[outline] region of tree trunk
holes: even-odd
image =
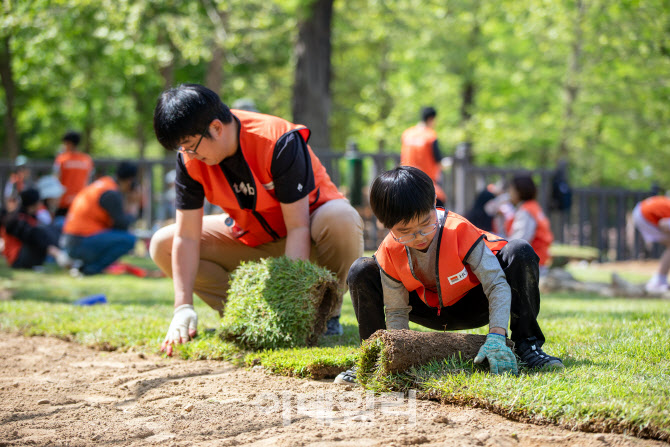
[[[146,155],[147,137],[145,129],[146,122],[145,122],[144,118],[147,114],[144,109],[143,105],[145,102],[142,94],[137,89],[133,89],[132,93],[134,98],[136,111],[138,118],[138,122],[136,123],[135,138],[137,142],[139,150],[139,156],[140,160],[145,159]]]
[[[225,53],[224,44],[226,37],[225,26],[227,22],[227,11],[218,10],[215,5],[206,2],[206,7],[208,15],[213,23],[215,28],[214,39],[212,43],[212,59],[208,65],[206,74],[205,85],[220,96],[223,83],[224,72],[223,67]]]
[[[333,0],[317,0],[313,2],[311,14],[299,26],[298,38],[295,47],[296,61],[295,79],[293,93],[293,122],[307,125],[312,131],[310,144],[314,149],[330,149],[329,120],[331,103],[330,94],[331,50],[331,23],[333,4]]]
[[[581,58],[583,39],[583,33],[582,24],[584,19],[585,7],[582,0],[577,0],[576,4],[577,8],[577,17],[574,24],[573,32],[574,36],[572,44],[572,50],[569,57],[568,69],[564,86],[564,92],[566,100],[563,118],[563,123],[557,157],[557,161],[563,159],[568,161],[570,149],[568,143],[568,141],[574,129],[573,123],[574,119],[574,107],[580,90],[579,81],[579,77],[581,70]]]
[[[221,90],[223,83],[223,73],[224,49],[216,44],[212,51],[212,58],[207,68],[205,85],[220,96],[221,96]]]
[[[462,101],[460,109],[461,121],[461,126],[464,130],[464,141],[468,148],[472,148],[472,139],[468,124],[472,116],[472,112],[475,102],[476,91],[475,72],[476,68],[472,62],[466,62],[464,77],[462,85],[461,94]],[[475,22],[469,36],[468,43],[468,52],[476,51],[479,44],[480,32],[479,22]],[[477,15],[479,3],[475,3],[475,7],[474,14]]]
[[[6,106],[5,126],[6,136],[5,146],[6,151],[3,155],[13,160],[19,155],[19,142],[18,135],[15,112],[15,86],[13,76],[11,59],[10,36],[5,36],[0,43],[0,76],[5,94]]]

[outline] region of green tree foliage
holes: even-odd
[[[561,157],[569,160],[574,183],[648,188],[653,181],[669,187],[670,177],[665,168],[670,160],[670,83],[669,7],[666,1],[505,0],[372,0],[365,2],[334,1],[332,28],[330,141],[334,150],[343,150],[351,138],[365,151],[399,151],[400,132],[417,121],[421,105],[433,104],[438,110],[437,130],[444,152],[451,153],[458,142],[471,141],[477,164],[552,168]],[[84,131],[86,147],[96,156],[163,156],[152,135],[151,118],[157,95],[166,87],[181,82],[206,83],[213,78],[221,86],[211,85],[229,105],[241,97],[253,98],[259,110],[291,119],[299,24],[307,15],[314,0],[24,0],[2,0],[0,38],[9,40],[18,146],[30,157],[51,158],[65,129],[74,128]],[[8,137],[7,95],[4,87],[0,95],[0,142]]]

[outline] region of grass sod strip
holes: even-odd
[[[403,373],[413,367],[417,367],[430,361],[457,358],[462,361],[473,360],[486,339],[485,335],[448,332],[421,332],[410,330],[378,330],[367,340],[362,344],[357,378],[360,383],[368,389],[379,390],[389,385],[388,375],[395,375],[401,377],[398,373]],[[511,349],[514,343],[507,339],[507,344]]]
[[[252,262],[244,262],[232,273],[230,287],[221,325],[222,337],[227,340],[232,340],[249,349],[258,350],[315,346],[325,329],[326,319],[336,304],[338,284],[334,275],[328,270],[306,261],[290,259],[283,256],[276,258],[267,258]]]

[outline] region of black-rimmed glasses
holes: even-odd
[[[206,129],[201,133],[201,136],[196,144],[193,149],[186,149],[182,146],[181,146],[177,148],[177,152],[181,152],[181,153],[193,155],[193,154],[197,154],[197,150],[204,136],[208,131],[209,127],[209,124]]]

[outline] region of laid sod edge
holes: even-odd
[[[455,357],[429,363],[418,368],[412,368],[404,373],[390,374],[382,380],[368,381],[366,388],[378,392],[406,391],[413,389],[417,391],[417,398],[435,400],[441,403],[483,408],[512,420],[540,424],[552,424],[572,430],[624,434],[666,441],[670,439],[670,430],[649,422],[642,424],[595,415],[586,419],[551,417],[502,405],[494,399],[488,399],[468,394],[467,386],[448,390],[438,382],[445,377],[479,374],[485,377],[489,374],[481,367]],[[191,342],[177,348],[178,355],[185,359],[204,359],[229,361],[238,366],[252,367],[258,365],[273,374],[303,378],[330,378],[335,372],[344,370],[356,363],[360,369],[367,364],[367,369],[381,351],[382,345],[368,351],[365,356],[360,356],[358,350],[350,347],[330,348],[308,348],[254,352],[244,351],[229,343],[222,342],[218,334],[206,333]],[[103,344],[88,344],[94,348],[101,350],[126,350],[130,346],[111,346]],[[50,335],[70,341],[83,342],[80,338],[44,333],[39,335]],[[521,379],[534,373],[522,370]],[[29,331],[19,331],[28,335],[38,335]],[[310,351],[309,359],[305,360],[304,354]],[[492,376],[496,379],[509,380],[508,378]],[[561,374],[560,371],[546,374]],[[372,365],[373,371],[378,365]]]

